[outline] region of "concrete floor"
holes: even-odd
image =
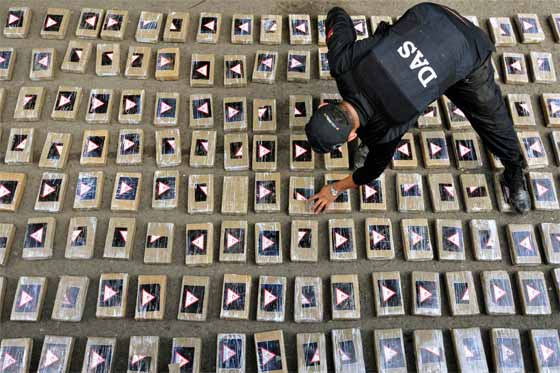
[[[209,372],[215,369],[216,333],[243,332],[248,334],[247,371],[257,371],[252,333],[280,329],[284,330],[289,371],[297,370],[295,334],[299,332],[322,332],[328,335],[329,368],[333,367],[329,335],[332,328],[361,328],[367,370],[374,371],[373,329],[402,328],[405,333],[405,345],[409,370],[415,369],[411,331],[423,328],[444,328],[449,371],[457,370],[449,329],[474,326],[483,328],[486,353],[490,361],[489,327],[521,328],[525,364],[531,371],[533,366],[527,330],[538,328],[560,328],[559,305],[552,286],[551,265],[543,265],[531,268],[546,271],[554,315],[542,317],[529,316],[495,317],[482,314],[475,317],[451,317],[448,307],[443,307],[444,316],[433,319],[411,316],[381,318],[375,317],[371,273],[375,271],[401,271],[406,312],[411,313],[410,271],[473,271],[478,285],[480,271],[501,269],[512,273],[519,270],[510,262],[504,224],[527,222],[534,223],[559,221],[558,212],[544,213],[533,212],[523,218],[499,213],[476,214],[476,218],[493,218],[498,219],[504,262],[475,262],[470,249],[465,262],[406,262],[402,255],[400,234],[396,234],[397,259],[386,262],[371,262],[365,258],[364,220],[372,215],[392,218],[394,228],[402,218],[419,215],[397,213],[394,189],[394,170],[386,171],[390,210],[383,214],[368,214],[359,212],[357,192],[352,193],[353,214],[345,214],[355,219],[358,254],[357,262],[329,262],[327,235],[320,237],[320,258],[317,264],[293,263],[286,259],[283,265],[255,266],[252,240],[249,240],[248,262],[244,264],[215,263],[207,268],[189,268],[184,265],[184,224],[211,221],[218,233],[223,216],[217,213],[210,216],[190,216],[186,214],[186,194],[180,196],[178,209],[170,211],[151,210],[151,178],[156,167],[154,153],[153,100],[157,91],[176,91],[181,93],[184,103],[189,94],[211,92],[215,98],[215,109],[220,108],[222,97],[245,95],[248,99],[276,97],[278,104],[278,133],[281,149],[287,149],[289,135],[287,111],[288,94],[313,94],[316,103],[321,92],[337,92],[334,82],[318,81],[316,46],[289,46],[285,25],[283,45],[268,48],[280,51],[278,82],[272,86],[252,83],[246,88],[224,89],[221,76],[222,55],[227,54],[247,54],[248,66],[252,67],[255,49],[264,48],[257,43],[247,46],[231,45],[229,28],[232,13],[273,14],[307,13],[313,16],[325,14],[332,5],[344,6],[350,14],[398,16],[417,1],[270,1],[250,2],[237,0],[189,1],[54,1],[30,0],[2,2],[0,19],[4,19],[8,5],[29,5],[34,13],[30,35],[25,41],[0,38],[0,46],[16,46],[18,54],[13,80],[0,83],[8,92],[1,124],[4,129],[0,149],[6,149],[8,129],[12,127],[34,127],[39,129],[34,152],[35,164],[20,166],[1,165],[2,171],[23,171],[29,176],[23,202],[16,214],[0,213],[0,222],[14,222],[17,227],[14,247],[6,267],[0,268],[0,276],[8,277],[8,288],[0,321],[0,338],[34,337],[31,370],[37,369],[43,336],[47,334],[77,336],[71,370],[80,371],[87,336],[118,337],[115,371],[126,371],[129,336],[160,335],[159,369],[165,371],[169,362],[172,338],[197,336],[203,338],[202,371]],[[92,62],[85,76],[56,71],[56,80],[47,82],[31,82],[28,77],[31,48],[53,46],[62,58],[68,41],[72,39],[81,7],[121,8],[130,10],[130,19],[121,51],[132,45],[140,10],[191,12],[191,25],[187,43],[178,45],[184,55],[180,81],[161,83],[152,78],[145,81],[96,77]],[[110,125],[95,126],[110,130],[111,145],[108,165],[103,168],[106,177],[102,210],[84,213],[72,211],[75,182],[80,169],[79,158],[83,130],[93,127],[82,121],[86,104],[81,107],[78,122],[52,122],[50,114],[58,85],[82,85],[86,95],[90,88],[113,88],[118,92],[126,88],[144,88],[147,94],[144,129],[145,135],[145,157],[143,166],[115,166],[117,132],[125,126],[116,123],[116,113]],[[65,171],[69,177],[69,189],[66,195],[63,212],[55,215],[57,222],[54,259],[30,263],[21,259],[22,243],[27,218],[48,215],[34,212],[33,207],[42,170],[36,166],[47,131],[72,133],[73,141],[69,163]],[[288,277],[286,322],[279,324],[255,321],[256,297],[251,298],[251,321],[227,321],[219,319],[223,273],[247,273],[252,275],[255,290],[260,275],[279,275]],[[556,51],[549,25],[545,18],[560,11],[560,2],[542,1],[487,1],[472,0],[447,2],[465,15],[477,15],[483,25],[489,16],[512,16],[518,13],[533,12],[539,15],[547,36],[546,42],[536,46],[519,45],[513,48],[501,48],[498,53],[508,50],[526,53],[530,50]],[[83,320],[79,323],[61,323],[50,319],[59,275],[87,275],[91,281]],[[126,320],[102,320],[94,318],[98,278],[101,272],[127,272],[131,277]],[[48,276],[49,284],[42,319],[37,323],[9,322],[10,312],[18,277],[23,276]],[[293,279],[311,273],[324,279],[325,323],[301,325],[293,322]],[[141,274],[168,274],[167,307],[164,321],[134,322],[136,278]],[[362,317],[359,321],[331,321],[328,279],[334,273],[355,273],[359,275],[361,291]],[[176,321],[182,275],[211,276],[211,295],[207,323]],[[64,254],[68,220],[73,216],[98,216],[95,259],[84,261],[65,261]],[[132,261],[101,260],[109,216],[131,216],[137,217],[137,231]],[[143,248],[147,222],[168,221],[177,224],[172,265],[147,265],[143,263]],[[139,214],[112,213],[109,208],[115,172],[124,171],[143,171],[145,180]],[[12,119],[18,91],[21,86],[45,86],[48,92],[41,122],[16,124]],[[289,258],[289,224],[291,219],[287,214],[287,192],[289,176],[299,174],[289,171],[288,152],[279,152],[279,170],[282,174],[283,188],[282,213],[269,215],[251,213],[246,217],[250,226],[249,237],[253,236],[252,223],[267,221],[282,222],[284,258]],[[212,89],[189,88],[186,65],[192,53],[215,53],[217,58],[216,83]],[[47,6],[70,8],[73,12],[67,36],[63,42],[39,39],[39,31]],[[312,50],[312,81],[307,84],[287,82],[285,78],[285,56],[288,49]],[[202,45],[193,43],[198,13],[205,11],[221,12],[224,16],[219,45]],[[179,169],[184,179],[191,173],[212,173],[217,176],[215,197],[221,197],[221,177],[223,173],[222,118],[220,110],[216,110],[215,129],[219,132],[215,170],[190,170],[186,155]],[[557,91],[559,86],[528,85],[504,87],[504,93],[528,93],[532,95],[533,107],[538,108],[537,93]],[[184,156],[189,153],[191,129],[187,125],[187,111],[184,104],[180,114]],[[420,215],[433,221],[437,218],[458,218],[466,222],[474,216],[466,213],[435,214],[430,209]],[[541,111],[537,110],[538,130],[547,138],[550,129],[545,128]],[[326,232],[328,219],[344,215],[322,215],[318,217],[321,231]],[[323,164],[319,159],[314,177],[319,188],[324,171]],[[553,172],[557,173],[550,145],[546,139]],[[482,291],[478,286],[477,294],[482,306]],[[519,294],[513,289],[520,310]],[[466,247],[471,247],[470,239],[466,237]],[[159,43],[152,50],[169,44]],[[216,212],[220,207],[219,198],[216,202]],[[457,175],[458,171],[454,168],[448,171]]]

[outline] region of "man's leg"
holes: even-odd
[[[514,129],[513,124],[508,112],[499,87],[494,80],[494,71],[489,57],[488,60],[463,80],[450,87],[445,94],[465,113],[472,126],[479,135],[484,145],[496,156],[501,160],[505,167],[504,178],[510,192],[510,204],[519,212],[524,213],[530,209],[530,201],[526,186],[523,170],[522,157],[517,136]]]

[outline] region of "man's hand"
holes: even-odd
[[[331,184],[323,186],[320,192],[311,197],[309,200],[314,203],[312,207],[313,211],[317,214],[323,212],[333,202],[334,202],[340,193],[348,189],[353,189],[359,187],[354,182],[351,175],[343,179]],[[335,189],[338,193],[336,196],[331,193],[331,187]]]
[[[322,187],[321,191],[310,198],[310,201],[314,201],[312,208],[315,214],[318,214],[322,212],[327,209],[330,204],[335,201],[338,195],[334,196],[331,192],[332,183],[331,185],[326,185]]]

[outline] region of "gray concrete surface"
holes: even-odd
[[[230,22],[232,13],[281,14],[305,13],[313,15],[315,40],[315,15],[326,13],[331,6],[340,5],[353,14],[398,16],[417,1],[242,1],[238,0],[182,1],[55,1],[0,1],[0,19],[4,19],[8,5],[29,5],[34,12],[30,36],[24,40],[11,40],[0,37],[0,45],[17,47],[18,55],[13,80],[0,83],[8,92],[2,123],[3,131],[0,149],[6,149],[8,128],[32,126],[39,129],[34,151],[34,165],[15,166],[1,165],[0,170],[27,172],[28,180],[23,203],[16,214],[1,213],[0,222],[14,222],[17,226],[14,249],[6,267],[0,269],[0,276],[8,277],[8,289],[0,323],[0,338],[31,337],[35,339],[31,368],[37,368],[43,336],[47,334],[78,336],[71,367],[72,372],[80,370],[87,336],[118,337],[117,354],[114,366],[119,373],[127,368],[129,336],[157,335],[161,337],[159,368],[164,372],[170,359],[171,337],[196,336],[203,338],[202,372],[215,371],[216,333],[243,332],[248,334],[247,371],[257,371],[252,333],[276,329],[284,329],[289,371],[297,370],[295,334],[299,332],[322,332],[328,334],[329,368],[333,368],[329,334],[331,329],[356,327],[361,329],[367,370],[375,370],[373,330],[383,328],[404,328],[408,368],[414,370],[412,330],[424,328],[444,328],[449,371],[457,370],[449,329],[474,326],[483,327],[486,352],[490,360],[489,327],[521,328],[524,356],[526,367],[533,367],[527,331],[533,328],[560,328],[558,300],[552,287],[551,265],[542,265],[534,268],[545,271],[552,301],[553,316],[501,316],[451,317],[447,306],[443,307],[444,316],[433,319],[410,316],[379,318],[375,316],[371,275],[373,271],[400,271],[403,276],[405,306],[408,315],[411,311],[410,272],[414,270],[443,272],[461,270],[472,270],[479,285],[479,271],[504,269],[511,273],[520,269],[510,262],[504,225],[508,223],[558,221],[559,212],[531,213],[525,217],[500,214],[496,211],[488,214],[433,214],[431,209],[421,214],[400,214],[395,210],[394,171],[388,169],[389,212],[382,214],[367,214],[359,212],[357,193],[352,193],[353,213],[335,217],[353,216],[357,227],[358,261],[332,263],[328,259],[328,240],[326,235],[321,235],[319,263],[313,264],[292,263],[286,259],[283,265],[255,266],[252,240],[249,240],[248,264],[215,263],[208,268],[188,268],[184,266],[184,224],[212,221],[218,233],[222,215],[188,216],[186,212],[186,193],[181,193],[178,210],[158,211],[151,209],[151,178],[156,167],[154,152],[153,101],[157,91],[176,91],[181,93],[183,102],[180,120],[183,149],[183,163],[179,168],[184,184],[189,173],[212,173],[216,175],[216,211],[220,208],[223,162],[221,97],[246,95],[248,99],[277,97],[278,103],[278,134],[281,148],[287,148],[289,134],[287,108],[289,94],[312,94],[316,102],[320,93],[337,91],[334,82],[318,81],[316,54],[312,53],[312,81],[307,84],[287,82],[285,78],[285,57],[288,50],[303,48],[288,45],[286,21],[282,46],[266,47],[280,52],[279,76],[274,86],[251,83],[247,88],[223,89],[221,68],[224,54],[246,54],[251,68],[255,49],[264,47],[257,43],[247,46],[230,45]],[[121,44],[121,54],[133,41],[140,10],[191,12],[191,24],[187,44],[178,44],[183,55],[180,81],[160,82],[153,80],[153,69],[147,81],[95,77],[93,63],[88,64],[87,75],[64,74],[57,68],[55,82],[30,82],[28,75],[31,47],[55,47],[61,57],[69,40],[73,39],[80,7],[128,8],[130,17],[125,39]],[[479,218],[489,217],[498,219],[504,260],[500,263],[476,262],[468,249],[465,262],[405,262],[402,254],[398,224],[404,217],[423,216],[432,221],[436,218],[458,218],[466,222],[475,216]],[[146,142],[144,164],[140,166],[115,166],[115,155],[118,130],[130,127],[116,123],[116,109],[110,125],[88,125],[83,120],[86,104],[82,101],[78,122],[52,122],[50,115],[57,87],[63,85],[81,85],[87,94],[91,88],[113,88],[118,92],[126,88],[145,88],[147,93],[147,102],[143,125]],[[20,259],[26,220],[31,217],[49,215],[32,211],[42,171],[36,164],[47,131],[72,132],[73,138],[70,160],[65,171],[70,181],[63,212],[55,215],[57,222],[54,259],[37,262],[27,262]],[[250,273],[256,290],[258,275],[288,276],[286,322],[279,324],[256,321],[256,294],[251,300],[250,321],[227,321],[219,319],[222,279],[224,273]],[[91,127],[107,128],[111,135],[111,143],[101,210],[84,213],[71,210],[78,171],[85,169],[79,165],[82,131]],[[188,166],[190,139],[185,101],[190,93],[214,93],[218,145],[215,170],[192,170]],[[499,49],[526,52],[530,50],[558,51],[546,19],[551,13],[560,12],[560,1],[446,1],[465,15],[477,15],[484,26],[488,16],[512,16],[519,12],[534,12],[539,14],[548,39],[542,45]],[[84,275],[92,279],[82,322],[73,324],[54,321],[50,318],[59,275]],[[126,320],[101,320],[94,318],[97,283],[100,272],[128,272],[131,277]],[[293,322],[293,281],[296,276],[310,274],[323,277],[325,290],[325,323],[300,325]],[[48,291],[42,318],[38,323],[9,322],[9,314],[18,278],[23,275],[49,277]],[[169,274],[165,321],[133,321],[136,281],[138,274]],[[332,273],[356,273],[360,277],[362,317],[359,321],[331,321],[328,279]],[[177,321],[176,317],[182,274],[211,276],[211,295],[207,323]],[[102,260],[102,253],[109,216],[137,216],[137,231],[132,261]],[[97,216],[99,220],[94,259],[85,261],[64,260],[64,251],[68,222],[71,216]],[[393,219],[397,259],[385,262],[371,262],[365,258],[364,219],[370,216],[385,216]],[[176,224],[175,245],[171,265],[143,265],[143,250],[146,227],[149,221],[170,221]],[[145,180],[139,213],[135,214],[111,213],[109,209],[114,176],[117,171],[143,171]],[[36,123],[17,123],[11,120],[19,88],[26,85],[47,87],[48,93],[42,120]],[[187,68],[192,52],[217,54],[216,83],[213,89],[189,88]],[[63,42],[39,39],[39,30],[47,6],[71,8],[73,12],[68,34]],[[222,12],[224,16],[219,45],[194,44],[197,15],[204,11]],[[283,230],[284,258],[289,258],[289,218],[286,192],[282,197],[282,213],[269,215],[251,213],[246,217],[250,224],[249,237],[253,234],[253,222],[281,221]],[[529,85],[505,86],[504,93],[531,93],[534,108],[538,108],[537,93],[558,90],[558,86]],[[304,174],[289,171],[289,152],[280,150],[278,164],[287,192],[289,175]],[[557,172],[541,111],[537,110],[538,128],[543,135],[553,166],[549,170]],[[323,162],[319,159],[314,177],[319,188],[324,171]],[[321,231],[326,232],[328,219],[336,215],[318,216]],[[302,47],[315,52],[317,45]],[[482,290],[477,287],[478,299],[482,300]],[[519,310],[519,294],[513,289]],[[153,50],[170,44],[152,45]],[[466,247],[471,247],[470,239],[466,237]],[[252,171],[234,174],[252,175]],[[560,63],[556,52],[553,61]],[[457,175],[455,168],[447,170]]]

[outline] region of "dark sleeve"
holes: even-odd
[[[352,177],[353,180],[356,185],[364,185],[374,180],[380,176],[387,167],[392,159],[396,149],[400,142],[402,135],[397,138],[387,143],[376,144],[373,146],[368,146],[369,152],[363,167],[359,168],[353,172]]]
[[[356,41],[356,33],[353,22],[348,14],[342,8],[336,7],[330,10],[327,16],[326,23],[327,42],[328,50],[327,56],[329,63],[331,74],[334,78],[339,75],[351,69],[370,50],[380,37],[377,33],[372,36],[362,40]]]

